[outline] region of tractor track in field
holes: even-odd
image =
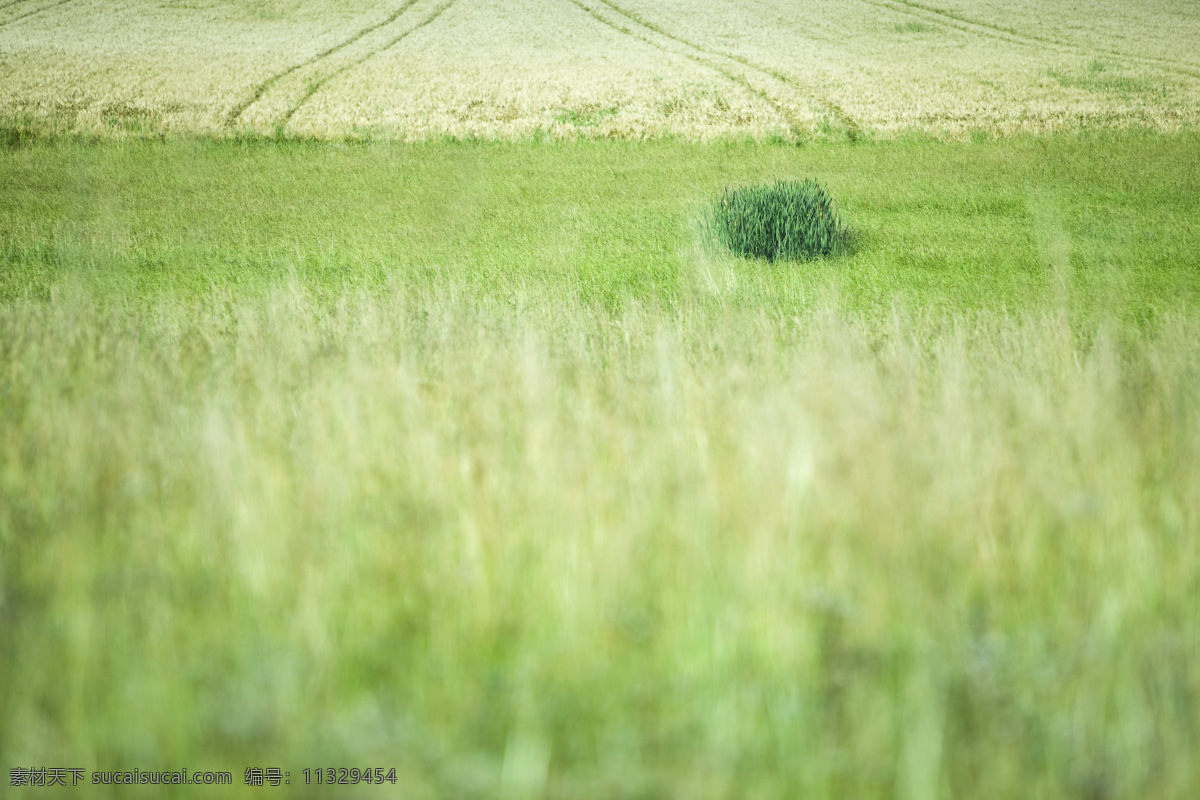
[[[773,106],[783,118],[791,135],[799,137],[801,133],[801,127],[778,99],[754,87],[744,76],[735,74],[713,63],[706,58],[685,52],[673,52],[666,47],[647,36],[639,34],[630,28],[608,19],[600,13],[579,0],[568,0],[574,5],[601,23],[623,34],[670,54],[681,56],[717,73]]]
[[[368,60],[393,47],[404,39],[433,22],[454,4],[457,0],[445,0],[420,22],[391,39],[381,46],[342,66],[326,74],[318,80],[310,83],[306,91],[295,104],[290,107],[282,119],[283,124],[289,122],[299,109],[305,104],[329,81],[362,64]],[[405,7],[406,9],[418,0],[409,0]]]
[[[1044,47],[1048,45],[1079,54],[1099,54],[1136,62],[1195,79],[1200,79],[1200,66],[1165,58],[1133,54],[1108,48],[1084,46],[1046,36],[1026,33],[1004,26],[972,19],[955,13],[911,0],[859,0],[859,2],[878,8],[894,11],[931,22],[936,22],[961,32],[995,39],[1027,47]]]
[[[600,0],[601,6],[618,15],[622,20],[613,20],[579,0],[568,0],[573,4],[603,24],[635,39],[670,54],[682,56],[721,75],[774,107],[784,120],[792,136],[803,139],[804,127],[780,98],[753,85],[744,75],[713,61],[719,59],[733,62],[783,84],[808,96],[833,114],[847,129],[854,139],[860,131],[858,125],[836,105],[774,72],[734,55],[706,48],[672,34],[606,0]],[[663,42],[654,40],[653,36],[660,37],[683,49],[678,51],[668,48]],[[631,28],[628,23],[639,27],[642,31]]]
[[[610,0],[598,0],[604,5],[628,19],[664,37],[702,53],[721,58],[728,59],[767,76],[810,98],[816,104],[831,113],[846,129],[852,139],[856,139],[863,134],[857,121],[832,99],[818,93],[811,87],[802,84],[776,69],[757,63],[743,56],[706,47],[669,32],[660,26],[646,20],[636,13],[625,9]]]
[[[268,90],[281,80],[299,70],[317,63],[360,40],[371,33],[394,22],[418,0],[406,0],[383,20],[360,30],[350,37],[316,54],[305,60],[272,75],[258,85],[250,96],[237,103],[227,114],[225,122],[226,127],[232,127],[246,110],[261,99]]]
[[[0,22],[0,27],[4,27],[19,21],[36,15],[48,10],[73,2],[73,0],[57,0],[57,1]],[[0,9],[12,7],[26,0],[16,0],[0,7]]]

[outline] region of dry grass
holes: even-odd
[[[122,316],[83,294],[62,293],[53,309],[17,302],[0,313],[20,421],[6,430],[5,529],[22,532],[12,603],[47,603],[40,626],[25,612],[8,666],[10,762],[172,763],[276,762],[294,765],[353,760],[400,765],[407,797],[624,797],[649,784],[651,796],[719,798],[752,776],[763,797],[933,797],[929,784],[986,785],[985,797],[1093,797],[1074,785],[1111,782],[1114,797],[1172,797],[1170,786],[1195,787],[1186,723],[1196,682],[1186,597],[1195,579],[1199,460],[1195,316],[1172,320],[1124,361],[1110,338],[1082,348],[1064,318],[986,316],[949,326],[903,314],[874,330],[828,307],[779,323],[706,313],[595,315],[561,297],[529,295],[516,313],[472,301],[464,285],[341,298],[335,309],[295,285],[262,302],[217,295],[193,305],[163,301],[157,318]]]
[[[854,0],[803,6],[781,0],[675,0],[515,0],[369,0],[152,3],[145,0],[18,0],[0,6],[0,122],[20,128],[94,135],[288,133],[320,137],[369,136],[410,140],[450,135],[511,138],[596,136],[709,138],[732,135],[800,137],[847,133],[886,137],[913,130],[935,135],[1034,133],[1096,125],[1174,130],[1200,122],[1200,62],[1190,46],[1200,39],[1200,7],[1186,2],[1080,4],[1063,0],[1048,3]]]

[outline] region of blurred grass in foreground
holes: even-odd
[[[217,187],[263,172],[286,188],[331,155],[324,149],[37,148],[3,153],[7,196],[0,358],[0,766],[228,770],[257,765],[289,768],[295,795],[304,766],[397,766],[399,797],[1188,797],[1200,784],[1200,349],[1195,224],[1182,223],[1196,195],[1126,189],[1128,174],[1162,174],[1187,139],[812,148],[446,146],[364,151],[323,194],[277,191],[248,206],[244,192],[202,202],[144,186],[180,185],[199,163]],[[710,254],[695,244],[690,211],[732,172],[753,175],[781,165],[826,175],[865,240],[854,257],[791,270]],[[331,207],[373,218],[371,159],[407,159],[414,151],[475,188],[468,198],[501,216],[474,223],[454,211],[439,229],[343,225],[343,246],[316,247]],[[943,188],[911,201],[913,164],[943,164]],[[402,198],[438,190],[409,177],[391,213],[430,213]],[[647,172],[583,183],[575,178],[642,159]],[[14,188],[76,160],[64,179],[23,195]],[[894,248],[919,229],[933,256]],[[956,170],[976,170],[993,182],[971,189]],[[142,188],[88,179],[105,170]],[[291,234],[299,244],[277,263],[278,242]],[[975,206],[977,236],[958,232]]]

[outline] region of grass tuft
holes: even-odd
[[[743,256],[776,260],[804,260],[833,254],[844,249],[847,242],[847,229],[833,205],[831,197],[816,180],[806,179],[802,181],[777,181],[767,184],[725,190],[712,209],[709,225],[710,233],[733,252]]]

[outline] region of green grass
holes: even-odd
[[[936,30],[935,26],[920,22],[911,21],[903,23],[897,24],[892,27],[896,33],[925,33],[932,32]]]
[[[614,108],[597,108],[584,110],[564,109],[555,114],[555,121],[565,123],[581,127],[593,127],[616,115],[618,110]]]
[[[362,792],[414,797],[1186,798],[1200,787],[1200,257],[1198,137],[1107,135],[1038,140],[787,146],[590,143],[323,146],[315,143],[15,144],[0,159],[0,765],[232,770],[275,765],[291,771],[292,787],[238,795],[329,796],[301,785],[305,766],[397,767],[399,787]],[[802,264],[745,262],[703,244],[702,216],[722,186],[810,176],[823,182],[860,238],[852,255]]]
[[[836,255],[847,250],[848,233],[829,195],[818,182],[808,179],[804,181],[778,181],[754,186],[726,188],[714,203],[706,220],[705,229],[713,243],[743,257],[764,259],[769,262],[778,260],[799,261]]]
[[[1167,85],[1162,82],[1140,77],[1125,75],[1120,64],[1102,59],[1092,59],[1083,71],[1066,71],[1054,69],[1049,70],[1047,74],[1058,82],[1061,86],[1088,90],[1093,92],[1115,94],[1127,97],[1138,95],[1166,95]]]

